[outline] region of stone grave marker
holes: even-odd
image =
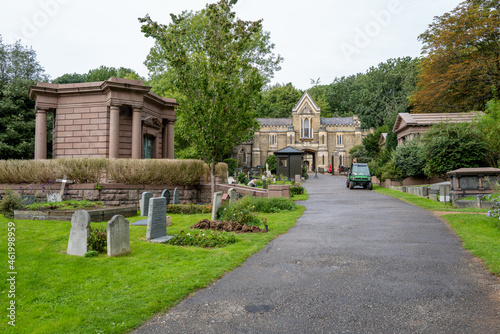
[[[146,239],[151,242],[159,243],[163,243],[171,239],[167,235],[167,228],[166,205],[166,198],[162,197],[157,198],[152,198],[149,202],[149,210],[147,224],[147,230]]]
[[[71,222],[71,227],[68,245],[67,252],[68,255],[72,255],[83,256],[87,253],[88,249],[87,240],[89,236],[90,231],[89,230],[90,226],[91,218],[88,212],[84,210],[78,210],[72,215]]]
[[[143,192],[141,198],[140,206],[141,216],[148,216],[149,204],[150,200],[153,196],[154,195],[150,192]]]
[[[301,182],[301,176],[300,174],[296,174],[295,177],[295,183],[297,184]]]
[[[161,197],[165,197],[166,199],[166,205],[169,205],[170,203],[170,194],[168,189],[166,189],[162,191]]]
[[[223,193],[221,192],[215,192],[213,198],[212,212],[212,216],[211,218],[212,220],[216,220],[218,218],[217,216],[217,212],[221,206],[222,204],[222,197]]]
[[[129,223],[122,215],[115,215],[107,224],[107,256],[118,256],[124,254],[130,253]]]
[[[177,187],[174,190],[173,195],[173,199],[172,204],[180,204],[179,193],[179,191]]]
[[[48,203],[57,202],[61,202],[62,200],[62,198],[61,194],[57,193],[53,193],[49,194],[46,194],[47,201]]]
[[[230,202],[233,202],[237,200],[237,195],[238,197],[236,190],[237,189],[231,188],[228,190],[228,194],[229,196]]]

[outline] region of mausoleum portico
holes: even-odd
[[[163,98],[150,92],[151,87],[146,86],[140,81],[110,77],[108,81],[72,84],[59,84],[39,83],[35,86],[30,87],[29,96],[36,101],[35,159],[47,159],[47,113],[54,113],[53,132],[53,158],[72,157],[140,158],[174,158],[174,126],[176,115],[174,108],[178,105],[175,99]]]

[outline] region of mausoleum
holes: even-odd
[[[53,158],[83,157],[130,158],[138,159],[145,158],[174,158],[174,126],[176,115],[174,108],[178,105],[175,99],[161,97],[151,92],[149,87],[140,81],[112,77],[107,81],[69,84],[38,83],[30,88],[29,97],[35,100],[36,125],[35,136],[35,159],[47,159],[47,114],[53,113]]]

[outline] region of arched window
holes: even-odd
[[[304,138],[308,138],[310,137],[309,132],[310,127],[309,123],[309,119],[306,118],[304,121]]]

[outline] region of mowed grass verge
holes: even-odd
[[[16,327],[9,326],[7,317],[3,316],[0,325],[2,332],[11,333],[123,333],[137,327],[159,312],[165,311],[198,289],[205,287],[228,272],[239,266],[250,256],[266,246],[269,242],[292,227],[306,209],[300,205],[294,211],[279,213],[257,215],[268,219],[269,233],[247,234],[236,234],[237,242],[224,248],[207,249],[195,247],[185,247],[145,242],[146,226],[130,226],[131,253],[120,257],[110,258],[101,253],[96,259],[66,255],[71,222],[9,220],[0,215],[0,252],[2,260],[1,267],[4,278],[0,283],[2,315],[5,315],[11,298],[7,298],[9,287],[6,280],[9,271],[7,255],[8,222],[15,222],[16,245],[15,249],[16,283],[15,300],[16,304]],[[182,230],[186,232],[199,232],[189,228],[203,218],[211,219],[209,214],[194,215],[172,215],[172,226],[168,227],[168,235],[177,234]],[[133,222],[142,218],[133,216],[129,221]],[[105,226],[105,223],[92,223],[92,226]]]
[[[378,192],[400,199],[408,203],[416,205],[430,211],[445,211],[450,213],[441,216],[457,234],[461,238],[464,248],[474,255],[482,260],[486,268],[494,275],[500,276],[500,230],[497,219],[489,218],[483,214],[488,209],[480,209],[470,208],[460,209],[431,200],[389,189],[376,186],[373,188]]]

